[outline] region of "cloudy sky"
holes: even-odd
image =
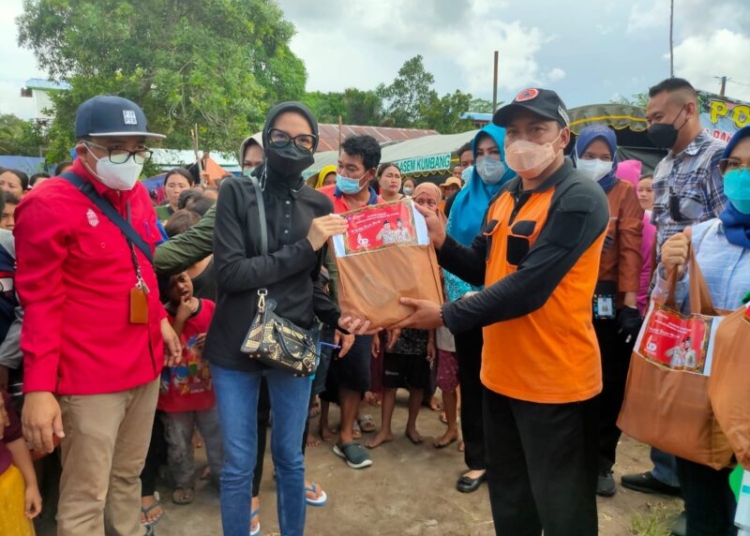
[[[493,50],[499,50],[499,100],[509,101],[519,90],[535,84],[556,89],[570,107],[601,102],[643,91],[669,74],[669,0],[597,0],[377,0],[278,0],[281,7],[298,30],[291,47],[305,62],[308,72],[307,90],[338,91],[351,87],[370,89],[395,77],[400,66],[415,54],[422,54],[426,68],[435,75],[435,87],[441,94],[459,89],[491,100]],[[675,0],[675,74],[689,79],[697,88],[718,92],[719,82],[715,76],[728,76],[727,95],[750,101],[750,6],[746,0]],[[14,19],[22,10],[22,0],[2,0],[4,15],[0,27],[0,112],[29,117],[33,114],[31,100],[18,97],[25,79],[43,75],[30,52],[18,48]]]

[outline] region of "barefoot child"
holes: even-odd
[[[35,536],[32,520],[41,512],[42,499],[39,491],[30,453],[23,438],[19,418],[12,408],[10,398],[6,392],[2,390],[2,403],[0,403],[0,535]]]
[[[174,504],[190,504],[194,498],[195,463],[192,445],[193,429],[197,426],[204,440],[212,478],[218,483],[223,463],[223,452],[218,414],[214,392],[207,362],[201,358],[205,336],[213,316],[215,305],[211,300],[194,298],[192,281],[185,271],[170,278],[168,287],[162,295],[171,325],[182,342],[183,360],[179,366],[163,369],[158,409],[164,411],[164,421],[168,451],[168,466],[175,485],[172,497]]]

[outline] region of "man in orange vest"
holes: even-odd
[[[413,314],[395,327],[434,328],[445,325],[455,334],[483,325],[484,344],[481,377],[484,388],[484,423],[487,458],[487,479],[495,528],[497,535],[533,536],[586,536],[598,534],[596,497],[598,425],[597,397],[602,388],[600,356],[592,321],[592,301],[609,214],[606,197],[599,186],[575,169],[562,152],[571,139],[566,107],[554,91],[531,88],[520,93],[513,102],[497,111],[492,122],[506,129],[506,162],[518,175],[501,190],[490,205],[483,230],[468,248],[447,236],[439,218],[422,210],[441,265],[472,285],[484,285],[485,289],[467,298],[439,306],[426,301],[402,298],[401,302],[414,308]]]

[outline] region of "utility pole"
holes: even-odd
[[[720,93],[719,91],[720,96],[725,96],[726,84],[730,79],[726,76],[714,76],[715,79],[720,80],[721,85],[720,86]]]
[[[498,67],[499,55],[498,51],[494,51],[494,68],[493,91],[493,95],[492,114],[494,114],[497,108],[497,97],[498,75]]]
[[[674,0],[671,0],[670,7],[670,34],[669,38],[670,42],[669,44],[670,50],[670,77],[673,78],[674,76],[674,64],[673,37],[674,15]]]

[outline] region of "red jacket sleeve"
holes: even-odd
[[[64,218],[60,218],[60,211],[43,196],[30,194],[16,209],[16,224],[14,229],[17,263],[15,283],[25,315],[22,327],[21,348],[24,355],[24,392],[44,391],[55,392],[56,388],[61,347],[62,321],[62,307],[65,300],[65,292],[63,284],[63,265],[66,258],[69,229]]]

